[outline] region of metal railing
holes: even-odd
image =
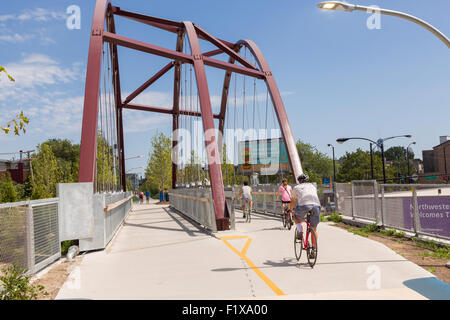
[[[131,209],[132,197],[132,192],[117,192],[119,193],[106,194],[105,197],[105,241],[107,245],[113,237]]]
[[[173,189],[169,191],[169,201],[171,206],[180,212],[212,231],[217,231],[216,221],[212,199],[212,194],[210,189],[206,188],[191,189],[187,188],[180,188],[178,189]]]
[[[428,236],[450,240],[450,185],[444,184],[379,184],[374,180],[366,181],[353,181],[349,184],[336,183],[337,210],[341,215],[366,220],[372,223],[376,223],[383,227],[399,229],[419,235]]]
[[[61,257],[59,233],[58,206],[58,198],[18,202],[12,203],[0,204],[0,267],[15,264],[23,268],[28,269],[28,273],[35,273],[42,269],[54,261]]]

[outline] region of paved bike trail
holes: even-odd
[[[85,254],[79,267],[75,269],[58,294],[57,299],[259,299],[450,299],[450,287],[427,271],[402,257],[381,243],[356,235],[322,222],[318,225],[319,251],[317,262],[313,270],[309,266],[304,252],[299,263],[295,259],[293,242],[294,228],[287,230],[283,229],[281,220],[264,215],[254,214],[251,223],[245,223],[241,213],[237,211],[236,230],[218,232],[211,235],[168,207],[152,204],[135,205],[118,233],[105,250]]]

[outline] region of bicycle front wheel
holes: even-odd
[[[282,213],[282,218],[283,228],[286,228],[286,215],[284,211]]]
[[[294,237],[294,247],[295,255],[298,262],[300,258],[302,253],[303,247],[302,238],[298,239],[298,235],[299,233],[297,227],[295,228]]]
[[[312,229],[308,229],[307,234],[307,257],[309,265],[310,265],[312,269],[316,263],[317,259],[318,249],[317,240],[317,236],[314,230]]]

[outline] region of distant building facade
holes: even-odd
[[[433,150],[422,150],[423,162],[423,167],[425,176],[427,177],[426,182],[440,183],[449,181],[448,177],[450,174],[450,136],[440,136],[440,144],[434,147],[433,146]],[[433,177],[436,176],[436,179],[430,179],[430,177]]]
[[[9,172],[11,179],[17,183],[21,184],[25,181],[28,176],[30,171],[30,167],[28,159],[20,160],[8,160],[0,159],[0,176],[2,177],[6,176],[6,173]]]

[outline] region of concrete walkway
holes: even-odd
[[[382,244],[324,223],[319,224],[319,253],[317,263],[313,270],[309,266],[304,252],[299,263],[295,259],[293,244],[294,229],[284,231],[280,220],[262,215],[254,215],[250,224],[244,222],[241,213],[237,211],[236,230],[220,232],[211,235],[198,228],[182,216],[165,206],[153,204],[135,206],[116,236],[105,250],[85,254],[79,268],[75,269],[59,293],[56,299],[256,299],[450,299],[450,287],[422,268],[406,260]]]

